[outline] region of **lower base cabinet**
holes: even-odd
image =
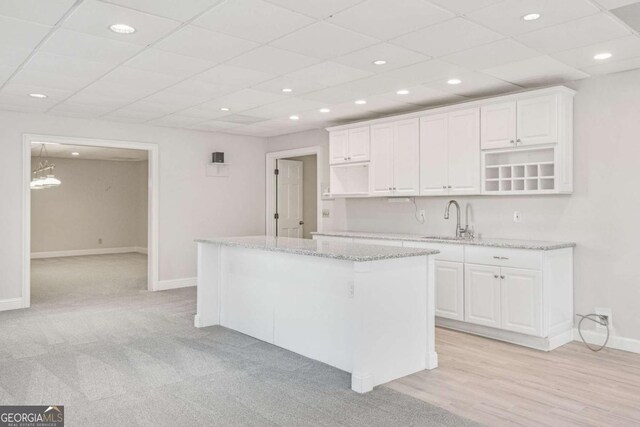
[[[434,263],[435,281],[435,310],[436,316],[463,321],[464,319],[464,264],[459,262],[440,261],[436,260]]]
[[[465,313],[464,320],[471,323],[498,328],[501,328],[501,311],[500,307],[501,299],[500,267],[481,265],[465,264]]]

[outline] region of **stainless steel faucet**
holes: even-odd
[[[467,234],[469,231],[468,223],[464,228],[461,227],[460,220],[460,206],[456,200],[450,200],[447,205],[445,210],[444,219],[449,219],[449,211],[451,204],[455,205],[456,209],[456,238],[464,237],[463,235]]]

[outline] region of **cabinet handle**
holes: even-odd
[[[501,279],[505,279],[505,276],[503,275],[500,276]]]
[[[391,187],[388,188],[390,191],[394,189]]]
[[[493,256],[494,259],[501,260],[507,260],[510,258],[506,257],[498,256]]]
[[[494,275],[494,278],[497,278],[495,279],[499,278],[499,275],[495,274],[497,275]]]
[[[521,139],[518,138],[516,141],[516,143],[521,143],[522,142]]]
[[[445,189],[448,187],[446,186],[441,187],[444,189]]]
[[[449,189],[453,187],[449,185],[447,188],[449,188]]]
[[[514,140],[510,140],[510,143],[513,144],[516,142]]]

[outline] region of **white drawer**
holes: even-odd
[[[383,239],[356,238],[352,240],[353,243],[373,245],[392,246],[398,247],[402,247],[402,242],[398,241]]]
[[[542,269],[542,251],[515,249],[495,248],[489,247],[465,246],[465,261],[466,263],[520,268],[538,270]]]
[[[426,242],[404,241],[402,246],[410,248],[420,248],[433,249],[441,252],[438,254],[434,255],[434,259],[444,261],[464,262],[464,246],[455,244],[446,244]]]

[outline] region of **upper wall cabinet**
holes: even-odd
[[[554,143],[558,143],[558,107],[560,95],[555,94],[528,98],[483,106],[481,110],[481,149],[494,149]]]
[[[370,173],[371,196],[402,196],[419,195],[419,178],[420,164],[419,153],[420,149],[419,142],[419,121],[418,118],[371,126],[371,150]]]
[[[434,195],[471,195],[480,193],[480,111],[479,107],[426,116],[421,118],[420,131],[420,194],[425,196]]]
[[[333,132],[330,133],[330,163],[335,164],[368,161],[370,157],[370,143],[369,126],[365,126],[346,130]]]

